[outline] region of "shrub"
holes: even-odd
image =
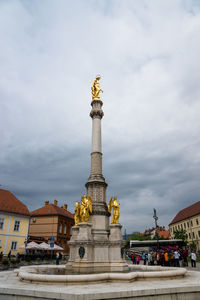
[[[16,264],[17,260],[16,262],[16,259],[12,259],[9,261],[13,264]]]
[[[4,266],[8,266],[9,264],[9,260],[8,259],[4,259],[2,262],[2,263]]]
[[[31,261],[31,257],[27,256],[25,257],[25,261],[30,262]]]

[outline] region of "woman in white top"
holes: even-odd
[[[196,254],[192,251],[190,255],[191,261],[191,267],[196,267]]]

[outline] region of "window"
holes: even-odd
[[[60,222],[59,227],[59,233],[62,233],[62,224]]]
[[[196,224],[199,225],[199,222],[197,217],[196,222]]]
[[[191,239],[191,234],[189,232],[189,239]]]
[[[184,228],[186,228],[186,223],[184,223]]]
[[[178,230],[180,230],[180,226],[178,224]]]
[[[198,231],[198,235],[200,238],[200,231]]]
[[[20,221],[19,220],[15,220],[14,227],[14,231],[19,231],[20,223]]]
[[[183,225],[181,223],[181,229],[183,229]]]
[[[192,227],[193,225],[193,223],[191,219],[190,223]]]
[[[4,223],[4,218],[2,216],[0,219],[0,229],[3,229]]]
[[[68,233],[67,232],[67,225],[65,223],[64,228],[64,234]]]
[[[12,241],[11,248],[11,250],[17,250],[17,242],[16,241]]]
[[[194,232],[192,232],[193,236],[194,239],[195,237],[195,236]]]
[[[189,229],[189,222],[187,222],[187,225]]]

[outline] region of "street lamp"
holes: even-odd
[[[154,213],[153,217],[155,221],[156,236],[157,240],[157,248],[159,251],[159,243],[158,228],[157,222],[158,218],[156,213],[156,209],[155,208],[153,209]]]

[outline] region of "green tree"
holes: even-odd
[[[197,246],[195,242],[193,240],[192,243],[191,242],[190,246],[191,252],[192,250],[196,252]]]
[[[168,240],[168,238],[165,238],[162,234],[161,237],[160,235],[158,239],[161,240]],[[155,235],[153,238],[153,240],[157,240],[157,236]]]
[[[142,241],[152,239],[150,237],[143,234],[139,232],[133,232],[131,235],[130,239],[133,240],[137,240]]]
[[[130,242],[130,240],[138,240],[141,241],[148,240],[152,239],[148,236],[146,236],[139,232],[133,232],[126,242],[125,244],[125,248],[129,248]]]
[[[187,240],[188,238],[186,230],[182,229],[180,230],[175,230],[174,233],[174,239],[180,239],[184,241],[186,244],[187,242]]]

